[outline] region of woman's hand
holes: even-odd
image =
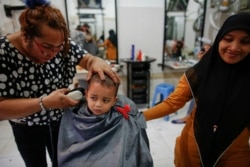
[[[59,108],[68,108],[73,106],[79,103],[79,101],[78,100],[74,100],[66,95],[69,91],[69,89],[64,88],[62,89],[58,89],[52,92],[47,96],[45,96],[42,98],[42,102],[45,108],[50,108],[54,109]]]
[[[0,97],[0,120],[5,120],[22,118],[24,117],[35,113],[41,111],[40,100],[39,98],[4,98]],[[42,97],[42,103],[46,110],[50,108],[53,109],[68,108],[74,106],[80,102],[78,100],[74,100],[69,97],[66,94],[70,91],[66,88],[62,88],[64,89],[59,89],[52,92],[49,95]],[[18,109],[17,111],[17,107],[18,105]]]
[[[93,74],[94,73],[98,73],[101,79],[103,80],[105,79],[104,74],[104,73],[111,77],[114,82],[116,83],[120,83],[120,80],[116,72],[114,72],[110,66],[102,59],[98,57],[88,54],[83,57],[84,58],[80,61],[79,65],[84,68],[88,70],[87,79],[88,80],[90,79]]]

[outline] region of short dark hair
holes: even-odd
[[[88,85],[91,85],[91,83],[95,82],[99,83],[103,86],[105,86],[109,88],[110,88],[114,87],[115,89],[115,96],[117,96],[119,85],[119,84],[114,82],[108,75],[104,74],[105,78],[105,80],[101,80],[100,76],[98,76],[100,75],[96,73],[94,74],[93,74],[91,78],[88,82]]]

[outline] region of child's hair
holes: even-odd
[[[100,76],[98,76],[100,75],[96,73],[94,74],[93,74],[91,78],[88,82],[88,85],[91,85],[91,83],[95,82],[99,83],[103,86],[105,86],[109,88],[115,87],[115,96],[117,96],[119,85],[119,84],[114,82],[108,75],[104,74],[105,78],[105,80],[101,80]]]

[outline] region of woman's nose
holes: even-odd
[[[241,51],[240,50],[241,45],[237,42],[232,42],[230,47],[231,51],[235,51],[233,52],[237,51]]]

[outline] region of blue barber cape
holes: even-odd
[[[66,110],[63,115],[60,128],[58,142],[58,165],[61,167],[104,167],[102,166],[111,167],[153,167],[153,161],[150,152],[148,138],[146,132],[146,122],[143,113],[139,112],[135,104],[127,97],[120,95],[119,94],[117,102],[115,105],[109,112],[99,116],[93,115],[89,110],[86,105],[83,105],[76,111],[71,108]],[[122,113],[116,109],[118,108],[123,109],[127,107],[131,108],[129,112]],[[128,114],[128,119],[126,119],[126,114]]]

